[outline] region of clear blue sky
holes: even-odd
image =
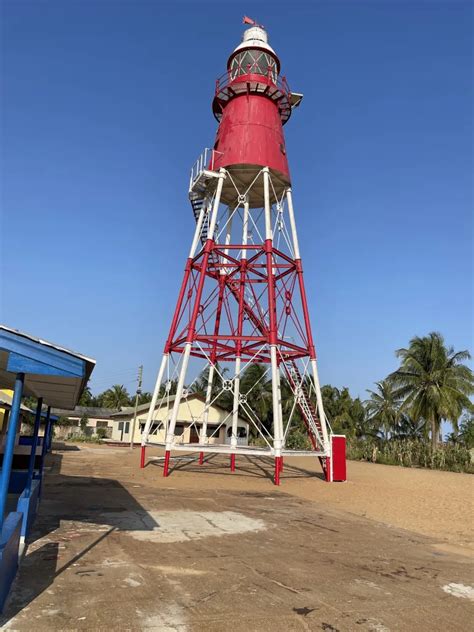
[[[414,336],[438,329],[455,348],[472,348],[472,5],[468,1],[259,3],[116,1],[2,1],[2,196],[0,321],[97,358],[92,386],[95,392],[118,382],[132,388],[137,365],[144,364],[145,387],[150,390],[162,350],[193,229],[193,218],[187,198],[188,170],[203,148],[213,143],[216,127],[210,108],[215,78],[224,71],[227,56],[240,40],[244,12],[265,24],[291,87],[306,97],[285,128],[303,258],[323,384],[347,385],[358,395],[397,366],[393,351]]]

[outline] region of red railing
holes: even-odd
[[[264,83],[271,86],[272,85],[290,99],[291,93],[289,86],[285,77],[276,74],[276,72],[269,67],[267,73],[262,73],[258,65],[254,64],[248,64],[248,72],[239,74],[230,70],[226,71],[223,75],[216,80],[215,96],[217,97],[221,92],[233,84],[247,81],[250,77],[254,82],[257,76],[262,77]]]

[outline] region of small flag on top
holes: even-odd
[[[256,24],[256,22],[251,18],[247,16],[244,16],[243,19],[243,24],[257,25]]]

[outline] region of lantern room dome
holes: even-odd
[[[260,26],[252,26],[244,31],[242,38],[242,42],[236,47],[230,56],[228,62],[228,66],[235,55],[242,50],[251,49],[255,49],[267,52],[271,54],[275,58],[279,72],[280,64],[278,57],[272,47],[268,43],[268,36],[266,31]]]

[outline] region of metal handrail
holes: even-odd
[[[205,148],[200,155],[191,168],[190,181],[190,191],[195,181],[196,181],[203,171],[207,170],[209,165],[209,171],[214,171],[215,160],[216,158],[216,154],[223,154],[215,149]]]
[[[239,74],[234,77],[230,76],[233,74],[228,70],[216,80],[215,94],[216,96],[224,89],[234,82],[238,82],[237,80],[248,75],[259,75],[269,80],[275,87],[281,91],[289,98],[291,93],[286,77],[281,75],[276,75],[276,82],[274,79],[275,71],[269,69],[266,74],[258,71],[261,69],[258,66],[254,69],[249,69],[248,73]]]

